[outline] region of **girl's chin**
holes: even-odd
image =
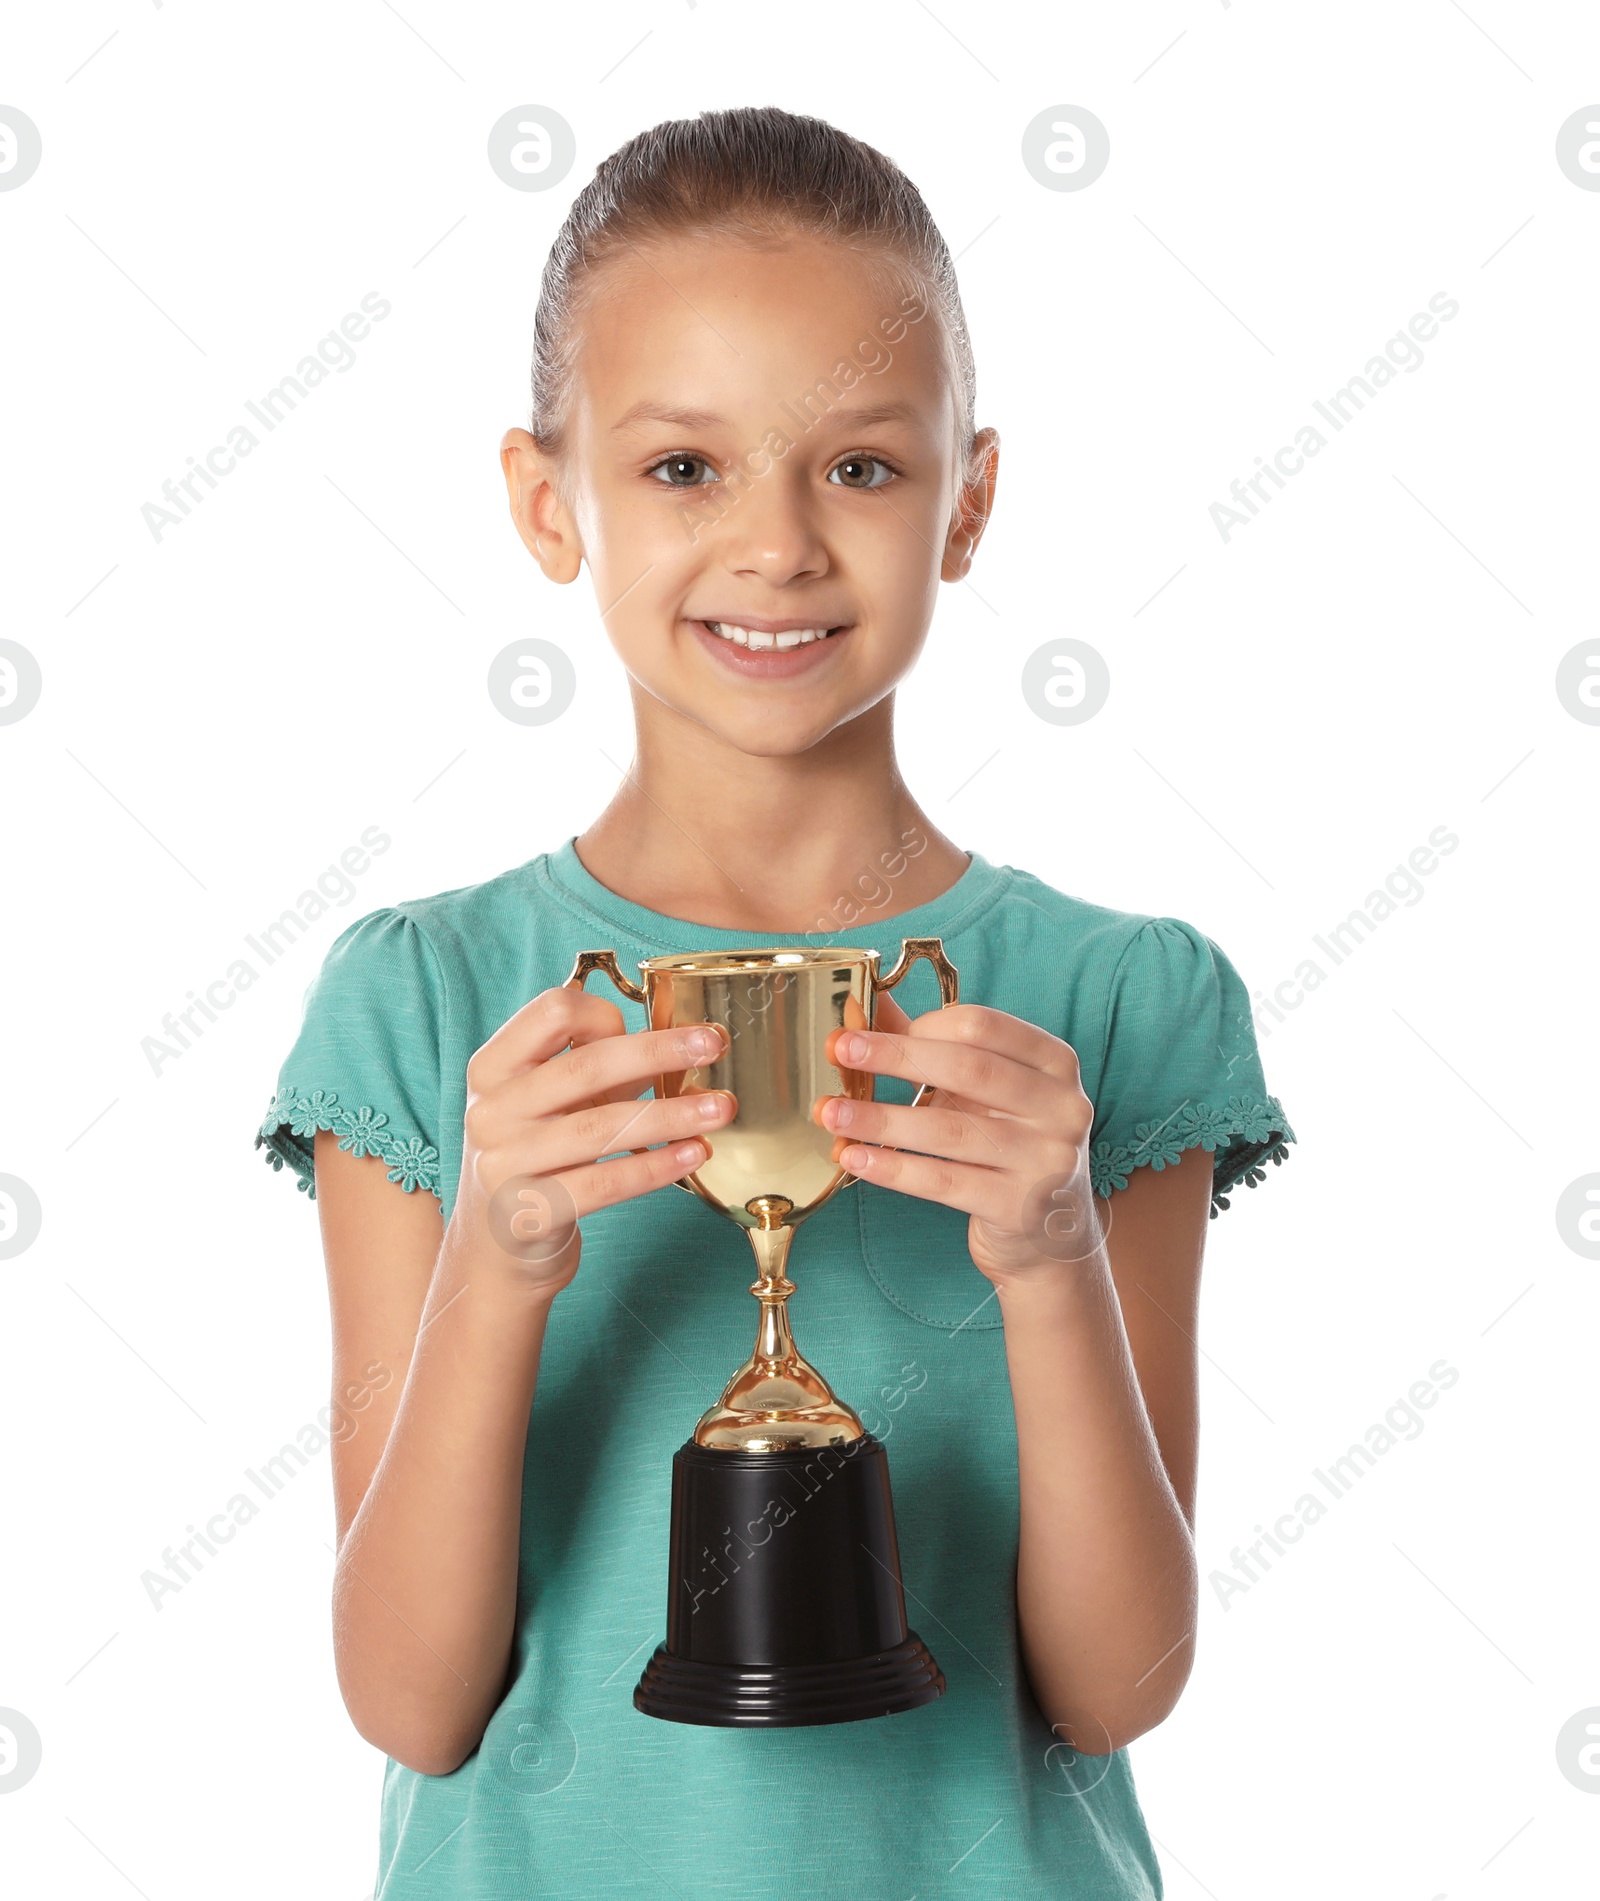
[[[707,692],[704,682],[685,681],[681,675],[669,681],[646,682],[646,708],[653,700],[674,716],[700,729],[696,757],[738,755],[752,759],[800,759],[839,733],[868,709],[856,693],[840,700],[797,692],[754,695],[747,691]]]

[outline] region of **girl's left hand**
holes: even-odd
[[[828,1056],[841,1067],[933,1085],[933,1093],[917,1107],[826,1096],[813,1107],[814,1120],[837,1136],[833,1158],[858,1178],[969,1213],[969,1250],[978,1269],[997,1284],[1047,1275],[1096,1251],[1101,1233],[1089,1181],[1088,1148],[1093,1109],[1081,1086],[1078,1059],[1068,1043],[1009,1014],[973,1004],[956,1004],[909,1019],[887,994],[878,1000],[876,1029],[831,1032]]]

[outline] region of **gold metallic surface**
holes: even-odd
[[[831,1158],[836,1137],[811,1119],[814,1103],[827,1094],[871,1100],[874,1076],[837,1067],[825,1055],[827,1036],[837,1028],[871,1028],[876,995],[897,983],[920,956],[934,965],[943,1006],[958,1000],[957,974],[935,939],[907,939],[891,973],[879,975],[877,951],[826,947],[687,954],[647,959],[640,966],[642,984],[629,983],[611,951],[580,952],[567,984],[581,987],[590,970],[603,970],[623,993],[645,1003],[651,1027],[658,1029],[712,1022],[728,1031],[727,1049],[710,1063],[655,1079],[658,1098],[727,1089],[738,1101],[733,1121],[707,1140],[708,1159],[684,1184],[748,1233],[758,1270],[750,1291],[761,1305],[754,1351],[694,1430],[699,1445],[751,1451],[846,1443],[863,1435],[861,1422],[795,1348],[786,1308],[795,1286],[785,1271],[794,1229],[852,1177]]]
[[[573,970],[563,987],[583,988],[586,977],[592,970],[599,970],[609,976],[618,990],[632,1001],[645,1002],[645,994],[638,984],[628,978],[621,972],[614,950],[606,949],[580,952],[576,958]]]

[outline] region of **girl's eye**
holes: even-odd
[[[848,458],[831,470],[828,478],[830,482],[836,481],[842,486],[860,489],[872,489],[884,485],[895,473],[887,464],[878,458],[861,456]]]
[[[720,479],[705,459],[694,455],[671,455],[648,472],[665,485],[684,487],[699,486]]]

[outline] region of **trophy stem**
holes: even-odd
[[[732,1377],[718,1403],[701,1418],[694,1435],[696,1444],[723,1450],[776,1451],[799,1447],[846,1444],[863,1436],[859,1416],[837,1399],[823,1376],[803,1358],[794,1344],[786,1303],[796,1287],[785,1272],[794,1229],[783,1224],[795,1205],[786,1196],[766,1195],[752,1198],[745,1210],[757,1223],[746,1231],[756,1258],[757,1276],[749,1290],[760,1303],[754,1352]]]
[[[795,1357],[795,1347],[787,1316],[787,1289],[781,1294],[767,1294],[770,1283],[758,1282],[750,1289],[762,1299],[754,1358],[775,1367],[788,1363]]]
[[[757,1262],[757,1277],[748,1291],[760,1301],[757,1338],[752,1359],[775,1370],[791,1363],[797,1355],[788,1318],[787,1303],[795,1285],[786,1275],[786,1264],[795,1230],[778,1224],[791,1205],[781,1197],[760,1197],[754,1209],[762,1225],[746,1230]],[[773,1209],[773,1202],[783,1201],[782,1210]]]

